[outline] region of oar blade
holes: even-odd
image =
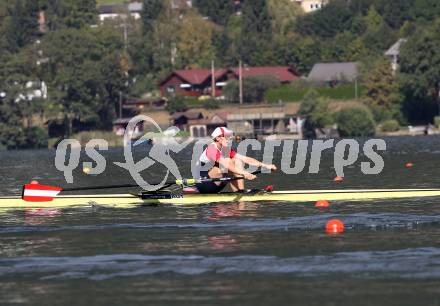
[[[52,201],[62,190],[63,189],[59,187],[37,184],[27,184],[23,186],[22,200],[30,202],[45,202]]]

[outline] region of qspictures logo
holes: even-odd
[[[124,138],[124,154],[125,162],[114,162],[115,165],[127,171],[137,184],[146,191],[153,191],[159,189],[165,185],[170,174],[178,180],[182,179],[178,164],[173,158],[172,153],[177,154],[192,144],[191,170],[193,177],[200,177],[202,171],[209,171],[210,165],[200,165],[199,158],[205,148],[213,140],[207,139],[202,139],[195,141],[189,139],[178,141],[179,128],[171,127],[163,131],[160,127],[151,117],[144,115],[139,115],[132,118],[125,129]],[[343,139],[338,141],[334,139],[320,140],[276,140],[261,142],[255,139],[246,139],[238,143],[236,153],[247,156],[250,151],[262,152],[262,161],[266,164],[274,164],[274,153],[277,148],[281,148],[281,161],[279,169],[286,174],[293,175],[298,174],[307,169],[309,174],[319,174],[322,154],[326,150],[333,150],[333,165],[336,175],[344,177],[344,169],[357,163],[361,154],[370,161],[360,161],[360,169],[364,175],[373,175],[381,173],[384,168],[384,160],[378,152],[386,150],[386,142],[382,139],[369,139],[361,145],[356,139]],[[108,150],[108,142],[103,139],[92,139],[83,148],[77,139],[65,139],[57,146],[55,161],[56,168],[63,173],[67,183],[74,183],[73,171],[80,166],[80,158],[83,151],[94,162],[83,162],[82,166],[90,169],[90,174],[99,175],[105,172],[107,165],[107,161],[101,153]],[[162,165],[167,169],[165,176],[159,184],[152,185],[142,178],[141,173],[157,163]],[[135,162],[132,148],[149,140],[152,144],[150,149],[141,160]],[[155,131],[141,135],[137,132],[139,125],[147,122]],[[250,172],[256,171],[256,167],[250,166],[244,170]],[[269,172],[269,169],[261,169],[262,173]]]

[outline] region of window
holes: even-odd
[[[170,87],[169,85],[166,89],[167,93],[171,94],[175,92],[175,87],[171,85]]]

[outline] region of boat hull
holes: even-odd
[[[266,201],[289,202],[312,202],[320,200],[337,201],[345,201],[383,199],[402,198],[433,197],[440,197],[440,189],[375,189],[373,190],[313,190],[281,191],[252,193],[248,194],[232,193],[208,194],[192,194],[178,195],[169,199],[142,199],[135,195],[127,194],[75,195],[67,195],[59,196],[52,201],[44,202],[28,202],[23,200],[19,197],[0,197],[0,209],[25,208],[64,208],[69,207],[98,205],[122,208],[139,206],[149,204],[188,206],[198,205],[221,202],[249,202]]]

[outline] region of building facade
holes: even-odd
[[[215,96],[222,96],[222,90],[226,84],[230,81],[239,79],[239,68],[235,67],[231,68],[221,68],[214,70],[214,77],[211,69],[200,69],[178,70],[174,71],[159,83],[162,97],[177,94],[184,96],[193,96],[198,97],[204,95],[212,95],[213,91],[212,86],[215,82]],[[300,76],[293,68],[284,66],[274,66],[270,67],[248,67],[242,68],[242,78],[262,76],[272,76],[276,78],[282,83],[289,83],[300,78]]]

